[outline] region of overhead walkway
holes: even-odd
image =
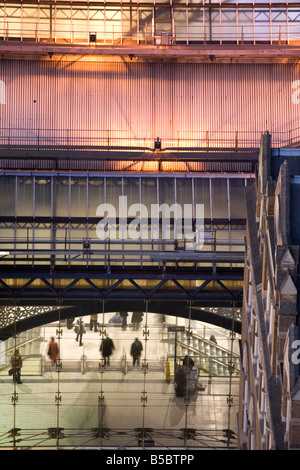
[[[48,56],[50,60],[57,55],[65,55],[122,56],[131,61],[137,58],[199,58],[210,61],[216,60],[252,60],[256,58],[268,60],[284,60],[297,57],[299,53],[299,3],[291,3],[286,0],[272,5],[259,2],[231,1],[223,3],[210,1],[175,3],[171,1],[158,4],[154,2],[143,3],[135,2],[117,4],[109,1],[65,1],[58,3],[54,1],[24,1],[19,5],[10,0],[5,0],[0,10],[1,27],[0,32],[1,54],[26,54]]]

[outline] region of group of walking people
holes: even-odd
[[[18,349],[16,349],[11,357],[11,368],[8,375],[12,375],[14,383],[21,384],[21,371],[23,364],[22,358]],[[110,365],[110,357],[115,349],[113,341],[110,337],[106,336],[102,341],[100,347],[100,351],[104,360],[104,365]],[[56,365],[59,358],[59,347],[53,336],[51,338],[47,346],[47,354],[53,365]],[[130,350],[130,355],[132,356],[133,366],[140,364],[140,359],[143,348],[141,341],[136,337],[135,340],[132,344]],[[74,329],[76,335],[75,340],[79,342],[79,346],[83,346],[83,336],[86,332],[85,324],[81,316],[76,322]],[[138,329],[143,317],[143,312],[135,312],[132,316],[133,329],[138,331]],[[122,312],[112,318],[110,322],[114,323],[117,321],[121,322],[123,326],[127,327],[127,312]],[[97,332],[98,330],[98,315],[96,314],[90,316],[90,330]]]
[[[104,362],[104,366],[108,365],[109,367],[110,363],[110,357],[115,349],[114,343],[112,339],[110,337],[106,336],[102,341],[100,347],[100,351],[102,355]],[[135,338],[135,340],[132,344],[130,350],[130,354],[132,357],[133,362],[133,366],[138,365],[139,367],[140,363],[140,359],[143,348],[141,341],[137,338]]]
[[[79,346],[83,346],[83,336],[86,332],[85,324],[81,316],[76,322],[74,326],[74,330],[76,334],[76,341],[79,342]],[[110,318],[109,323],[112,324],[118,324],[122,325],[122,329],[125,330],[128,324],[127,321],[128,313],[124,311],[120,311],[122,312],[117,312]],[[132,325],[134,331],[137,331],[143,319],[143,312],[133,312],[131,320]],[[98,314],[94,314],[90,316],[90,330],[98,333],[98,326],[99,328],[98,319]]]

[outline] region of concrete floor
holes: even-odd
[[[110,365],[101,372],[99,368],[100,355],[99,351],[100,339],[99,333],[87,330],[81,348],[76,341],[74,331],[64,328],[60,343],[62,371],[58,373],[46,356],[47,344],[51,335],[55,335],[56,325],[48,326],[43,329],[44,340],[40,344],[41,355],[46,359],[41,373],[40,357],[35,356],[25,358],[22,373],[22,384],[14,385],[4,369],[0,378],[0,414],[1,418],[0,435],[0,448],[18,447],[23,448],[82,448],[123,449],[143,448],[150,438],[156,447],[164,449],[173,448],[232,448],[236,447],[238,397],[239,379],[233,378],[230,389],[229,378],[200,375],[197,391],[187,399],[175,396],[173,380],[166,381],[165,359],[170,352],[169,347],[163,340],[166,333],[160,324],[153,322],[149,326],[149,340],[144,341],[142,329],[135,333],[130,325],[125,332],[120,327],[106,326],[106,331],[113,340],[116,347]],[[133,367],[129,353],[130,345],[136,336],[143,342],[148,368]],[[126,371],[121,369],[121,357],[126,353],[128,366]],[[234,402],[229,411],[227,398],[230,390]],[[148,430],[138,446],[140,428]],[[14,443],[10,430],[20,428]],[[228,441],[226,431],[229,427],[234,433],[233,438]],[[57,441],[57,428],[63,428]],[[49,428],[55,428],[54,435],[49,432]],[[195,430],[187,435],[186,429]]]

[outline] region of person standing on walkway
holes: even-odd
[[[75,333],[77,334],[76,339],[77,342],[79,338],[79,346],[81,346],[83,345],[82,340],[83,335],[85,332],[85,325],[81,316],[77,321],[76,325],[75,326]]]
[[[133,330],[138,330],[141,322],[142,322],[143,318],[143,312],[133,312],[131,321],[133,325]]]
[[[91,332],[93,329],[96,333],[98,330],[98,314],[94,314],[90,316],[90,328]]]
[[[133,358],[133,365],[134,367],[137,362],[138,367],[139,366],[141,353],[143,349],[142,343],[136,338],[134,342],[132,343],[130,353]]]
[[[125,311],[121,311],[120,314],[120,316],[122,320],[122,329],[125,330],[126,330],[127,325],[127,321],[128,313]]]
[[[188,369],[192,370],[194,366],[194,362],[192,358],[191,357],[186,355],[183,360],[183,366]]]
[[[111,356],[113,351],[115,348],[112,339],[107,336],[107,337],[102,340],[100,347],[100,351],[102,354],[103,359],[104,357],[104,367],[107,363],[107,365],[110,365],[110,356]]]
[[[11,358],[11,363],[13,379],[14,383],[20,384],[22,383],[21,378],[21,369],[23,364],[22,362],[22,358],[19,352],[19,349],[16,349]]]
[[[51,337],[50,341],[48,344],[48,351],[47,353],[52,362],[52,364],[56,364],[58,358],[59,352],[58,344],[55,342],[54,337]]]
[[[176,369],[175,376],[174,376],[176,396],[180,397],[185,396],[187,384],[187,380],[185,371],[183,367],[184,366],[179,365]]]

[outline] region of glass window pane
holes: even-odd
[[[246,216],[245,195],[244,190],[245,192],[245,180],[241,178],[241,179],[229,179],[230,187],[230,215],[231,219],[234,218],[245,218]]]
[[[175,182],[174,178],[158,178],[159,188],[159,205],[163,204],[167,204],[171,206],[176,203],[175,202]]]
[[[18,176],[17,179],[17,216],[33,216],[33,179],[30,175],[29,177],[25,176]]]
[[[89,177],[88,180],[88,216],[91,217],[96,217],[97,208],[99,205],[104,203],[104,178],[102,177]]]
[[[69,217],[69,176],[63,176],[61,177],[56,177],[54,181],[54,188],[53,209],[53,217]]]
[[[109,177],[107,178],[106,179],[106,203],[114,206],[116,211],[116,214],[117,218],[120,214],[119,213],[119,197],[122,196],[122,178],[116,177]]]
[[[39,216],[50,217],[51,215],[51,179],[48,177],[36,177],[35,180],[35,216]]]
[[[194,184],[195,204],[204,204],[204,216],[206,219],[210,219],[210,183],[208,178],[195,178],[194,180]]]
[[[70,179],[71,189],[71,217],[87,217],[87,181],[86,177],[73,177]]]
[[[0,176],[0,212],[1,216],[15,216],[15,190],[16,178],[12,176]]]
[[[217,218],[224,219],[228,218],[228,206],[227,183],[227,178],[215,178],[211,180],[212,186],[212,213],[213,219]]]

